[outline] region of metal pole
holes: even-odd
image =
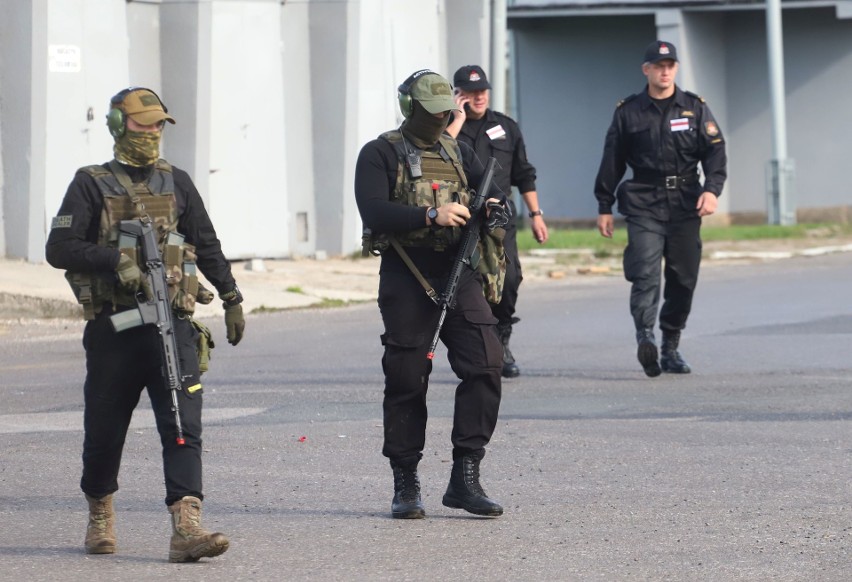
[[[507,19],[506,0],[491,0],[491,19],[490,66],[487,72],[491,86],[490,106],[494,111],[505,112],[506,94],[506,62],[507,40]]]
[[[766,16],[770,95],[772,116],[772,156],[767,169],[767,220],[769,224],[796,224],[796,211],[793,199],[793,161],[787,158],[786,114],[783,47],[782,17],[780,0],[766,0]]]

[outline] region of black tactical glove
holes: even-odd
[[[511,217],[511,210],[505,205],[495,202],[488,202],[487,205],[488,213],[486,223],[487,232],[491,232],[497,228],[505,228],[508,224]]]
[[[124,292],[134,296],[141,287],[145,293],[146,297],[150,299],[152,295],[150,284],[133,259],[127,255],[121,254],[116,270],[118,281],[118,285]]]

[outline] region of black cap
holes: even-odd
[[[656,63],[663,60],[672,60],[676,62],[678,61],[676,49],[674,45],[668,42],[656,40],[646,47],[644,61],[646,63]]]
[[[479,65],[468,65],[460,68],[454,73],[453,83],[454,87],[458,88],[465,91],[477,91],[491,88],[484,71]]]

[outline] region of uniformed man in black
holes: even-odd
[[[692,371],[678,350],[681,332],[685,327],[697,281],[701,256],[700,228],[703,217],[714,213],[726,178],[726,152],[721,130],[703,99],[676,86],[675,77],[678,70],[676,48],[670,42],[654,41],[646,49],[642,70],[648,81],[645,89],[619,103],[606,136],[603,156],[595,185],[595,195],[599,203],[598,229],[603,236],[611,238],[613,231],[612,208],[617,198],[619,212],[625,216],[629,241],[623,256],[625,278],[632,283],[630,307],[636,330],[637,356],[646,374],[652,378],[663,372],[684,374]],[[660,293],[661,263],[664,259],[664,302],[659,314],[662,341],[659,359],[654,333]],[[628,165],[633,171],[632,177],[620,183]],[[704,173],[703,184],[697,171],[699,162]]]
[[[445,287],[457,253],[462,229],[470,217],[470,186],[478,187],[484,168],[471,150],[443,133],[455,106],[449,81],[429,70],[416,71],[399,88],[399,105],[405,119],[400,128],[386,133],[362,146],[355,170],[355,196],[363,223],[371,233],[370,248],[382,252],[378,303],[384,324],[382,365],[385,377],[383,454],[389,459],[394,479],[394,494],[391,507],[393,518],[424,518],[417,467],[424,449],[427,418],[426,398],[432,362],[427,355],[442,311],[427,293],[426,286],[440,294]],[[455,408],[451,438],[453,465],[443,504],[479,515],[500,516],[503,508],[486,496],[479,481],[479,465],[496,424],[501,396],[501,349],[494,318],[484,296],[481,275],[466,267],[459,283],[456,306],[448,311],[440,334],[452,368],[461,381],[455,392]]]
[[[202,391],[198,351],[199,333],[210,332],[191,318],[196,300],[209,303],[214,294],[199,288],[195,267],[214,285],[224,303],[228,342],[235,346],[242,338],[245,325],[241,304],[242,298],[202,200],[188,173],[159,158],[159,147],[165,123],[176,123],[156,94],[148,88],[131,87],[112,97],[106,123],[115,141],[113,161],[79,169],[68,188],[45,245],[47,262],[65,271],[88,320],[83,336],[86,364],[82,490],[90,507],[84,550],[92,555],[116,553],[113,501],[128,426],[143,389],[147,388],[161,441],[167,505],[172,521],[169,561],[190,562],[224,553],[230,543],[222,533],[210,533],[201,527],[202,481]],[[137,308],[136,293],[151,293],[150,285],[132,249],[119,249],[119,223],[124,219],[154,224],[167,274],[182,387],[177,393],[184,443],[175,438],[179,434],[168,381],[164,377],[158,333],[154,325],[141,325],[116,333],[110,316]]]
[[[536,170],[528,160],[523,137],[518,125],[512,118],[489,108],[491,87],[482,68],[477,65],[467,65],[458,69],[454,74],[455,99],[458,107],[447,129],[448,133],[460,142],[468,144],[482,161],[495,157],[499,164],[495,176],[496,181],[502,191],[509,195],[513,186],[517,187],[527,207],[533,236],[540,245],[548,240],[548,232],[536,189]],[[515,221],[510,219],[503,242],[505,249],[507,264],[503,293],[499,304],[492,305],[492,312],[498,320],[498,332],[504,347],[502,375],[508,378],[517,377],[521,372],[509,345],[514,324],[521,320],[515,316],[519,288],[523,278],[517,244],[517,231]],[[515,203],[510,199],[510,206],[513,216],[517,216]]]

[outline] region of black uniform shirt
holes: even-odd
[[[94,179],[87,173],[78,171],[68,188],[58,213],[65,226],[53,228],[50,232],[46,247],[46,260],[54,267],[75,272],[90,273],[115,271],[120,255],[118,249],[97,245],[99,227],[103,205],[102,195]],[[221,246],[200,195],[187,173],[173,166],[173,172],[178,218],[177,232],[184,235],[186,242],[196,246],[197,266],[220,294],[232,291],[236,285],[231,272],[230,264],[221,251]],[[144,179],[150,174],[151,168],[136,168],[123,166],[135,183]]]
[[[626,216],[647,216],[662,221],[696,216],[697,198],[706,190],[720,196],[726,177],[726,154],[723,136],[709,108],[700,97],[676,87],[673,102],[662,112],[649,96],[646,91],[629,97],[618,105],[606,136],[603,156],[595,185],[595,195],[598,201],[600,214],[611,214],[617,195],[619,212]],[[677,189],[667,189],[664,182],[666,176],[680,176]],[[700,161],[706,179],[703,186],[694,178]],[[619,185],[628,165],[633,171],[633,177]]]
[[[495,182],[507,196],[511,193],[511,187],[515,186],[522,193],[536,190],[536,169],[528,162],[523,136],[517,123],[511,118],[501,113],[487,109],[482,123],[477,123],[472,120],[464,122],[456,140],[469,145],[484,164],[490,157],[495,157],[499,165],[495,172]]]
[[[409,206],[391,201],[391,194],[396,187],[399,160],[393,145],[385,139],[378,138],[365,144],[360,151],[355,170],[355,197],[364,226],[377,233],[405,232],[426,227],[426,208]],[[450,268],[455,257],[456,248],[439,253],[427,248],[408,248],[407,252],[422,272],[441,272]],[[471,187],[477,188],[484,172],[484,168],[480,160],[466,144],[459,142],[464,172]],[[392,248],[383,254],[382,269],[405,271],[409,270]],[[503,194],[492,189],[489,197],[501,198]]]

